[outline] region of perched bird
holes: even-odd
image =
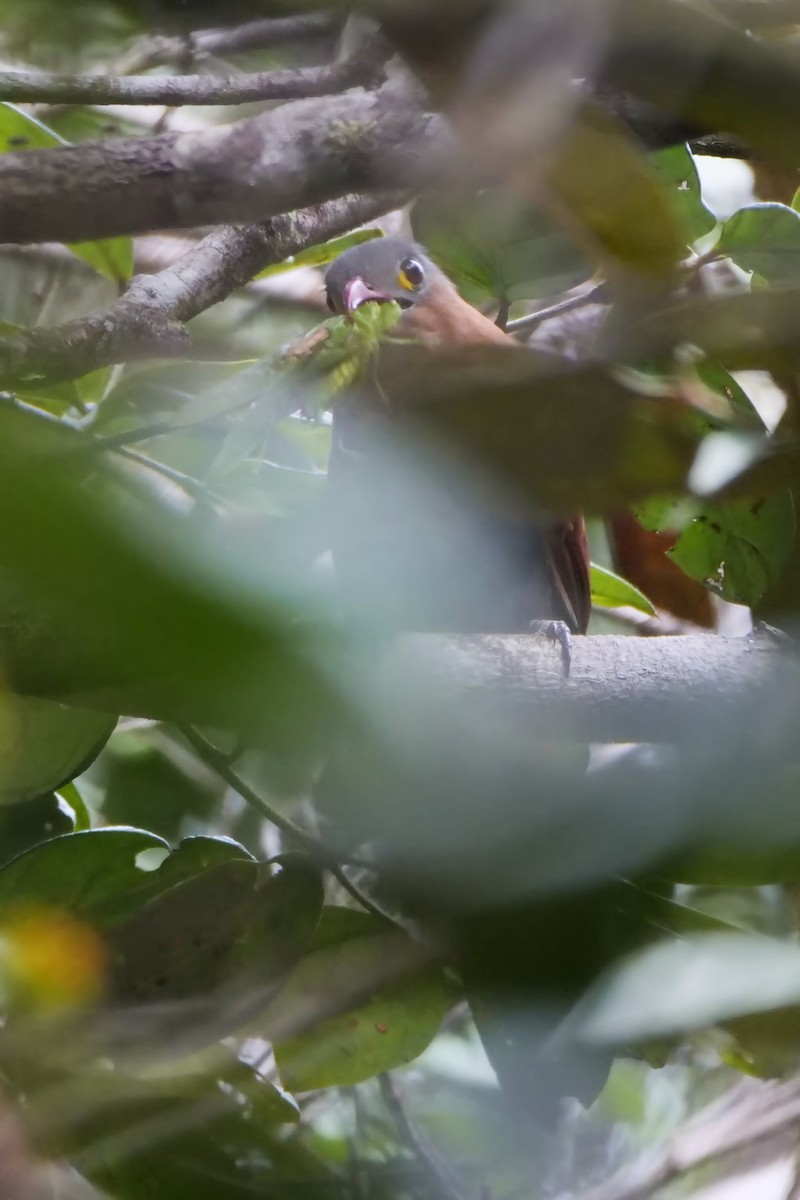
[[[563,622],[569,632],[585,633],[590,613],[589,554],[583,517],[535,517],[518,505],[505,503],[503,480],[490,483],[469,464],[453,464],[431,447],[397,447],[390,411],[366,397],[379,386],[370,376],[361,380],[346,402],[335,406],[332,450],[329,470],[332,502],[343,501],[333,547],[336,576],[350,594],[368,602],[376,596],[397,627],[422,632],[503,633],[526,632],[538,622]],[[413,240],[394,236],[371,240],[348,249],[333,262],[326,275],[327,300],[332,313],[349,318],[367,303],[396,303],[402,312],[391,334],[437,349],[495,344],[512,347],[517,344],[500,328],[461,297],[455,286]]]
[[[590,613],[589,554],[583,518],[536,514],[499,479],[488,479],[485,469],[453,460],[445,447],[407,439],[401,409],[413,399],[399,352],[388,392],[378,360],[373,371],[362,358],[360,373],[336,405],[329,471],[334,567],[345,600],[379,609],[398,629],[460,633],[523,633],[542,625],[561,642],[564,673],[569,671],[569,633],[585,633]],[[597,968],[595,957],[603,943],[587,900],[523,895],[502,906],[481,907],[479,894],[471,894],[466,911],[449,913],[451,951],[484,1046],[528,1146],[534,1125],[553,1126],[564,1092],[594,1099],[608,1072],[608,1058],[552,1046],[552,1033]],[[493,345],[514,348],[513,340],[461,297],[451,281],[413,240],[387,236],[348,249],[331,265],[326,278],[328,305],[337,316],[351,319],[365,304],[398,304],[401,313],[389,336],[424,344],[433,352]],[[363,836],[377,801],[410,824],[439,805],[447,826],[469,786],[458,774],[464,765],[438,764],[430,773],[410,754],[407,776],[390,754],[386,760],[344,752],[326,771],[319,793],[326,813],[356,811]],[[428,901],[407,864],[396,883],[395,902],[408,886],[415,918],[424,922]],[[510,765],[507,778],[498,772],[496,786],[528,792]],[[441,937],[442,913],[435,913],[435,928]]]

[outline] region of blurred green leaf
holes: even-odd
[[[431,195],[417,201],[412,212],[414,234],[444,271],[472,303],[482,304],[504,298],[510,301],[557,294],[590,276],[592,268],[586,257],[547,216],[535,209],[510,190],[494,188],[469,195]]]
[[[651,161],[659,177],[665,184],[675,213],[682,226],[687,243],[693,243],[713,229],[717,220],[703,202],[698,172],[692,155],[685,144],[668,148],[652,155]]]
[[[775,846],[730,845],[720,844],[700,849],[695,853],[683,856],[669,866],[667,873],[670,878],[682,883],[727,888],[751,888],[769,885],[794,883],[800,876],[800,845],[786,843],[780,838]]]
[[[249,403],[263,393],[270,380],[266,371],[250,359],[244,361],[200,362],[185,359],[181,361],[129,364],[121,371],[115,371],[113,384],[107,392],[92,424],[94,433],[115,434],[164,420],[177,429],[222,415],[243,403]],[[257,382],[248,376],[249,386],[243,397],[238,388],[237,377],[255,365],[260,372]],[[213,397],[212,403],[206,404],[206,397]]]
[[[218,987],[230,978],[232,953],[256,907],[260,870],[254,861],[243,858],[221,863],[175,884],[143,906],[115,929],[113,936],[115,971],[114,992],[125,1004],[174,1000],[200,995]]]
[[[697,374],[702,382],[714,392],[723,397],[730,407],[736,428],[763,432],[765,427],[764,422],[741,384],[717,362],[707,359],[696,366]]]
[[[323,892],[319,873],[298,856],[286,856],[276,877],[266,866],[244,858],[229,858],[161,892],[114,928],[109,936],[114,962],[113,995],[124,1004],[157,1005],[151,1013],[157,1029],[170,1040],[179,1035],[187,1049],[208,1045],[236,1031],[269,1001],[306,948],[316,926],[322,906]]]
[[[356,231],[317,246],[311,247],[280,263],[267,267],[256,275],[255,279],[268,278],[302,266],[311,267],[320,267],[328,264],[350,247],[383,236],[380,229],[365,229]]]
[[[270,456],[285,465],[291,465],[306,470],[325,469],[328,463],[331,440],[331,425],[318,421],[292,417],[283,421],[272,430],[269,446]]]
[[[112,918],[112,911],[122,902],[123,909],[136,904],[137,893],[152,886],[153,873],[143,870],[136,861],[143,851],[156,849],[166,851],[168,846],[161,838],[142,830],[109,828],[68,834],[35,846],[5,865],[0,871],[0,904],[10,906],[19,904],[61,907],[103,924]]]
[[[228,838],[197,837],[186,839],[170,854],[168,844],[155,834],[139,829],[110,827],[60,836],[29,849],[0,870],[0,902],[63,907],[108,929],[127,919],[164,892],[215,867],[241,862],[254,866],[254,860],[242,846]]]
[[[8,102],[0,102],[0,151],[17,151],[26,149],[49,148],[68,144],[66,140],[33,115]],[[69,249],[101,273],[119,284],[131,277],[133,269],[133,240],[127,236],[70,244]]]
[[[709,934],[662,942],[624,961],[602,978],[576,1014],[574,1029],[580,1037],[596,1044],[630,1045],[649,1038],[678,1036],[748,1014],[773,1010],[800,1002],[800,948],[793,944],[745,934]]]
[[[286,1138],[271,1124],[259,1120],[257,1107],[241,1104],[235,1092],[226,1100],[222,1088],[198,1093],[194,1102],[179,1094],[170,1102],[155,1103],[148,1097],[116,1113],[117,1137],[113,1130],[107,1142],[99,1140],[99,1152],[90,1145],[85,1155],[72,1156],[78,1167],[103,1191],[126,1200],[222,1200],[251,1200],[255,1197],[276,1200],[290,1189],[299,1188],[309,1200],[343,1200],[341,1175],[327,1168],[301,1141]],[[141,1143],[133,1147],[129,1132],[140,1135]]]
[[[685,253],[686,238],[680,213],[676,213],[673,198],[633,135],[596,105],[585,103],[563,136],[546,170],[546,183],[557,201],[552,210],[557,217],[561,205],[581,230],[581,241],[599,266],[612,270],[621,265],[651,279],[667,277]]]
[[[394,977],[387,964],[413,949],[405,934],[372,916],[326,907],[315,940],[264,1017],[267,1028],[297,1025],[298,1014],[306,1014],[304,1032],[275,1042],[275,1058],[285,1087],[301,1091],[317,1088],[353,1085],[415,1059],[433,1039],[453,1000],[439,969],[424,966]]]
[[[727,501],[705,506],[682,533],[669,555],[687,573],[730,602],[755,606],[769,588],[779,580],[792,550],[795,528],[795,515],[792,497],[785,492],[771,496]]]
[[[113,1189],[113,1196],[171,1200],[186,1197],[219,1197],[224,1186],[224,1196],[272,1195],[261,1191],[259,1184],[277,1185],[283,1172],[313,1175],[314,1157],[287,1143],[287,1126],[297,1124],[298,1108],[250,1066],[236,1060],[228,1050],[218,1047],[167,1071],[163,1063],[139,1077],[123,1066],[110,1073],[84,1063],[69,1084],[70,1105],[58,1112],[49,1111],[45,1090],[43,1108],[49,1115],[48,1144],[75,1161],[94,1183]]]
[[[7,800],[29,799],[55,790],[81,772],[96,758],[116,726],[117,718],[106,713],[74,708],[50,701],[6,693],[0,695],[0,798]]]
[[[310,754],[313,741],[349,719],[340,689],[346,680],[334,665],[345,640],[320,622],[298,624],[298,615],[314,610],[309,582],[290,561],[291,546],[274,539],[266,556],[243,554],[221,526],[190,526],[161,505],[124,503],[97,467],[91,496],[80,486],[84,476],[75,453],[82,436],[14,409],[0,411],[3,450],[0,477],[0,512],[4,514],[4,563],[15,604],[27,608],[25,638],[6,638],[4,653],[7,676],[18,690],[91,696],[93,704],[113,697],[121,709],[134,714],[177,716],[211,724],[241,723],[260,730],[275,752]]]
[[[800,215],[791,208],[782,204],[769,202],[747,206],[736,213],[724,223],[715,247],[721,253],[728,254],[739,267],[760,276],[772,284],[795,283],[800,275]]]
[[[640,590],[612,571],[592,562],[590,573],[592,603],[599,606],[612,608],[626,606],[649,615],[655,615],[655,610],[652,604]]]
[[[69,813],[67,806],[61,803],[55,792],[19,802],[5,805],[0,809],[0,865],[4,865],[11,860],[37,844],[73,831],[74,819]]]

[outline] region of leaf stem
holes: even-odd
[[[297,825],[269,803],[266,799],[247,784],[233,769],[225,753],[215,746],[194,727],[187,725],[177,725],[179,730],[205,764],[213,769],[220,778],[232,788],[265,819],[278,828],[284,835],[293,839],[312,857],[319,861],[358,904],[375,917],[382,920],[392,920],[385,912],[349,879],[340,863],[334,859],[320,841]]]

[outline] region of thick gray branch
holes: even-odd
[[[713,718],[723,729],[730,718],[741,719],[742,705],[753,705],[774,692],[777,673],[784,672],[795,688],[800,681],[800,658],[766,638],[731,639],[706,635],[646,638],[619,636],[574,637],[569,679],[563,677],[560,648],[546,638],[523,636],[438,637],[415,634],[399,642],[386,670],[424,670],[445,690],[493,703],[545,737],[569,736],[577,730],[585,740],[604,742],[666,740],[696,736]]]
[[[306,248],[338,236],[395,208],[404,197],[389,193],[378,196],[350,196],[243,228],[224,227],[214,231],[159,274],[136,276],[123,296],[106,309],[53,328],[37,328],[0,340],[0,376],[7,387],[32,378],[65,379],[78,377],[101,366],[144,358],[163,357],[187,351],[188,336],[183,325],[190,319],[220,301],[266,267],[280,262]]]
[[[529,728],[542,737],[580,737],[594,742],[661,741],[707,738],[741,720],[742,709],[772,711],[776,688],[796,687],[800,679],[800,662],[769,638],[729,639],[707,635],[655,638],[600,636],[574,638],[570,679],[564,680],[560,648],[540,635],[463,637],[456,636],[410,635],[398,639],[393,650],[382,659],[379,675],[393,696],[407,683],[416,688],[423,686],[428,696],[440,688],[443,704],[452,704],[455,696],[465,703],[490,704],[509,717],[516,728]],[[152,705],[139,689],[133,698],[126,687],[107,684],[95,695],[91,681],[83,676],[81,650],[74,640],[38,625],[29,610],[21,620],[0,612],[0,658],[6,678],[18,692],[145,716],[197,720],[196,712],[163,713],[156,684]],[[225,699],[220,698],[220,719],[225,721]],[[64,679],[70,680],[69,695],[64,694]]]
[[[451,145],[440,120],[412,106],[407,93],[389,85],[376,92],[353,91],[342,97],[298,101],[234,125],[189,133],[169,133],[150,138],[84,142],[77,146],[0,155],[0,242],[76,241],[162,229],[255,221],[354,192],[401,188],[410,190],[428,180]]]
[[[0,71],[0,100],[19,102],[44,102],[56,104],[215,105],[233,105],[252,102],[285,101],[340,93],[357,86],[370,87],[382,81],[382,67],[389,51],[374,44],[357,55],[342,61],[317,67],[242,74],[222,78],[211,75],[150,76],[54,75],[38,71]]]

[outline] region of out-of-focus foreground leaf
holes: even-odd
[[[86,474],[73,454],[78,447],[70,433],[5,411],[2,416],[3,442],[0,509],[15,516],[3,521],[2,656],[9,681],[20,691],[132,712],[258,726],[276,746],[310,749],[315,737],[348,715],[336,698],[336,641],[322,625],[297,621],[298,610],[309,613],[309,598],[273,557],[267,583],[263,569],[254,587],[260,564],[230,556],[222,530],[192,537],[182,516],[121,504],[113,494],[102,505],[81,486]],[[95,477],[95,487],[109,487],[101,474]]]
[[[73,708],[42,700],[0,693],[0,798],[15,801],[29,799],[54,791],[84,770],[100,751],[116,725],[116,718],[102,713]]]

